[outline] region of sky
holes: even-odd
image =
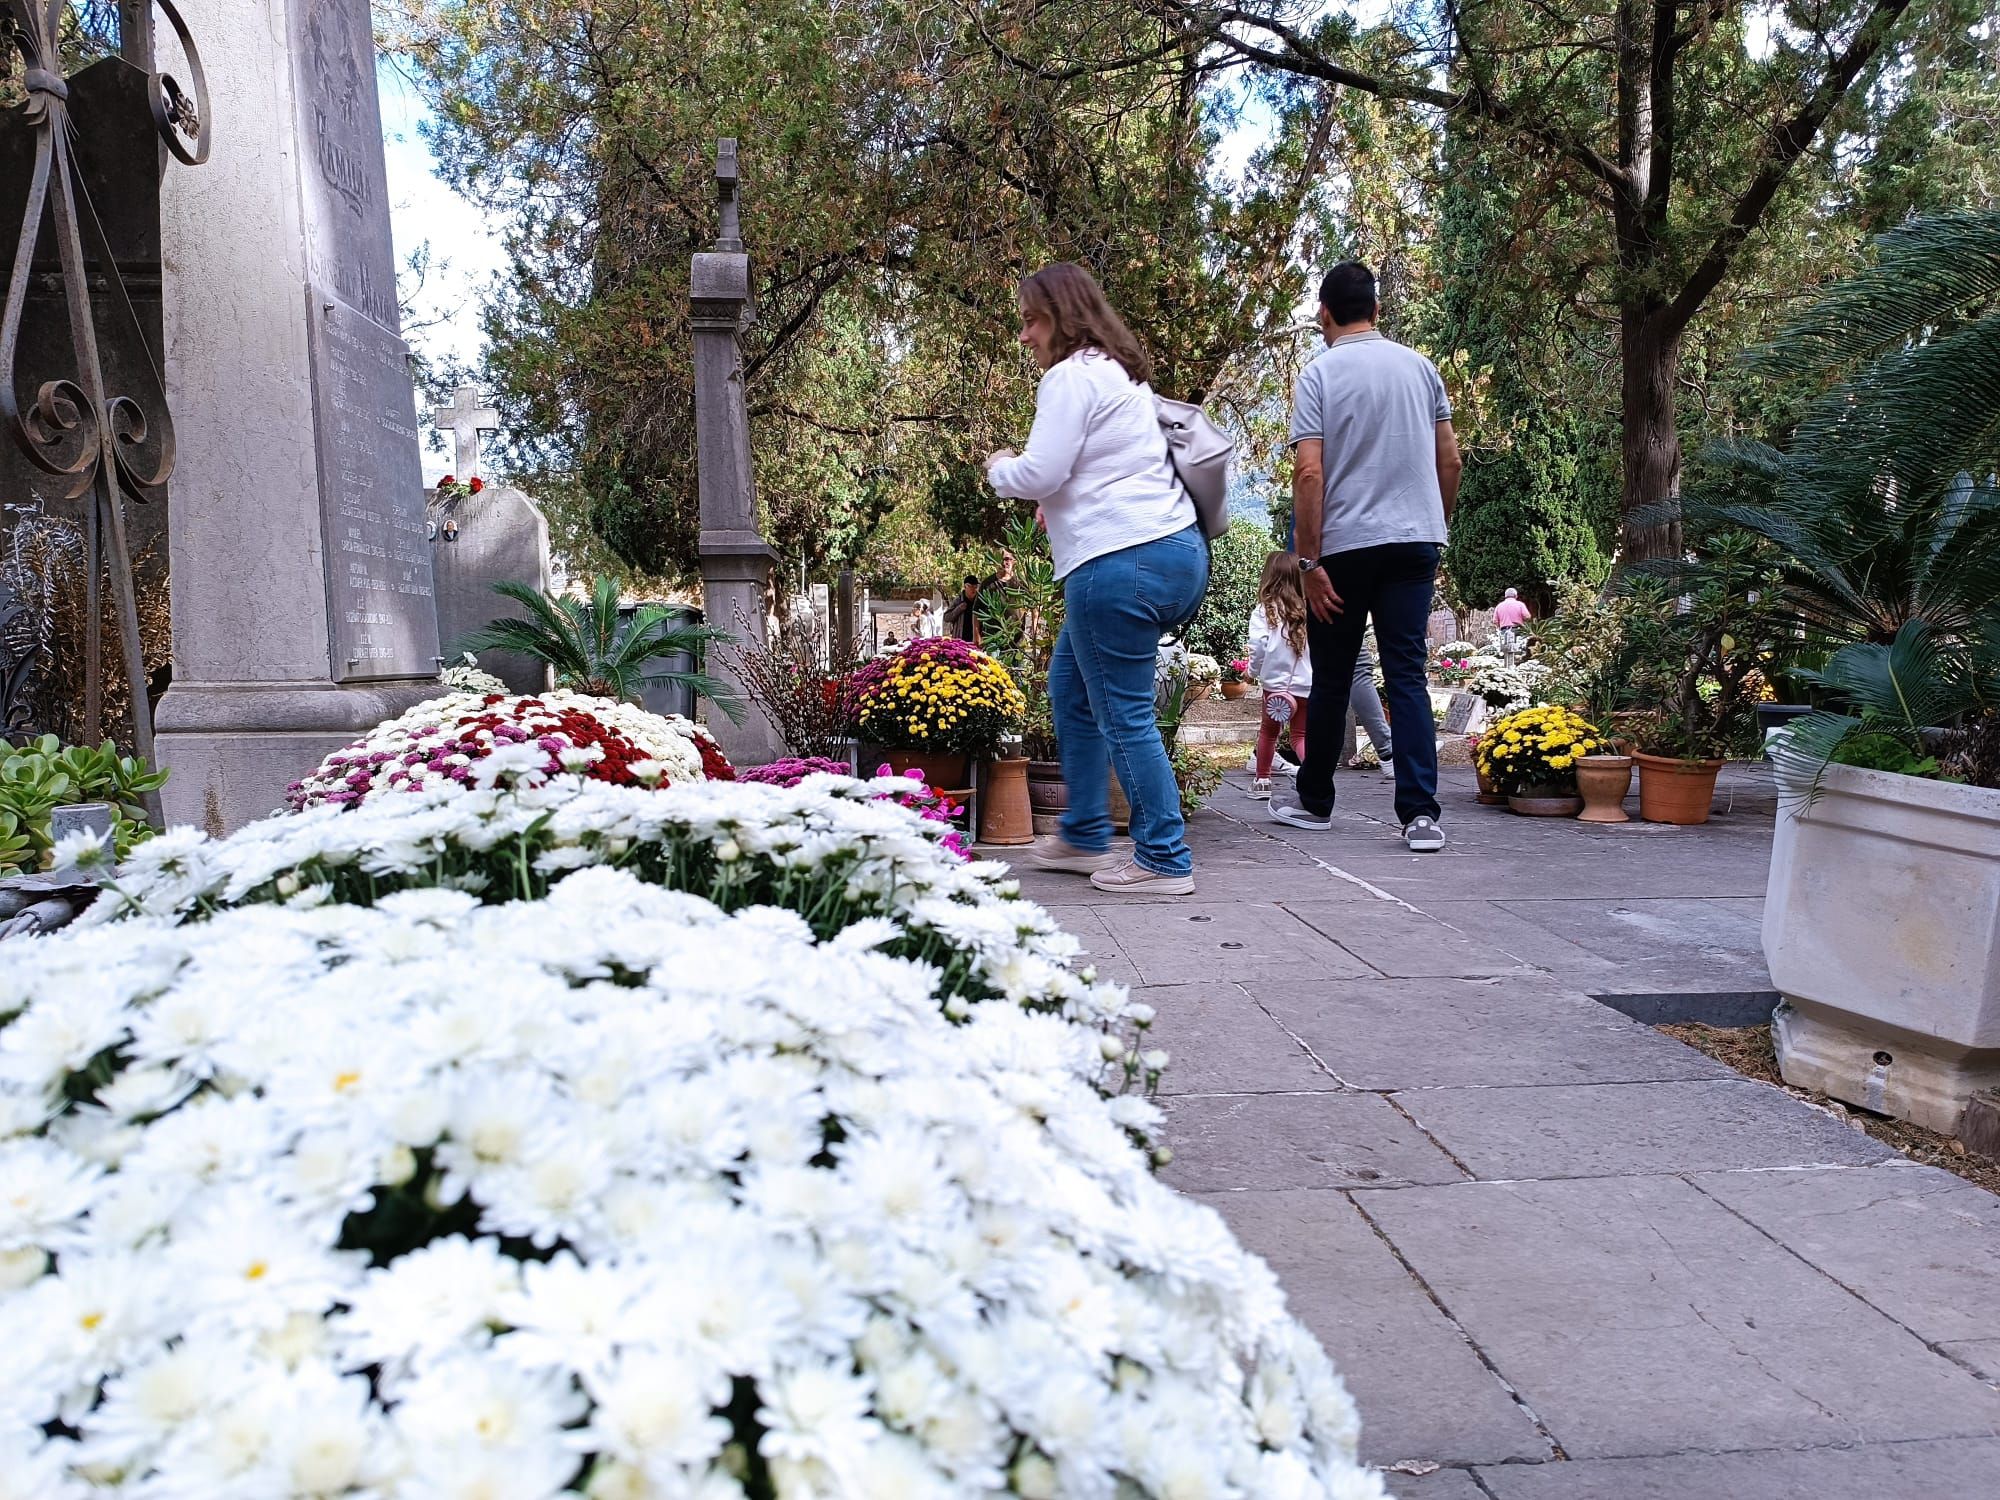
[[[377,69],[393,236],[398,266],[427,241],[433,258],[430,273],[406,318],[406,336],[436,362],[451,359],[476,368],[484,348],[479,321],[479,297],[506,265],[500,224],[438,179],[430,150],[417,131],[427,111],[401,74],[384,60]],[[418,405],[425,432],[423,453],[425,484],[432,484],[454,466],[449,445],[439,446],[431,440],[429,417],[432,405],[451,400],[451,391],[419,391]],[[430,328],[413,326],[433,318],[444,320]]]

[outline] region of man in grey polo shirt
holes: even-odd
[[[1322,282],[1317,319],[1328,347],[1304,370],[1296,386],[1292,424],[1295,543],[1309,607],[1308,640],[1315,681],[1348,683],[1372,615],[1394,735],[1395,806],[1407,848],[1423,853],[1442,849],[1434,733],[1426,679],[1426,632],[1436,572],[1462,470],[1443,381],[1429,359],[1375,331],[1379,308],[1375,276],[1366,266],[1351,261],[1335,267]],[[1324,691],[1309,698],[1307,748],[1291,797],[1273,795],[1270,816],[1295,827],[1328,828],[1347,695]]]

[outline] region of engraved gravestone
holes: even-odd
[[[493,591],[495,583],[519,582],[546,593],[551,588],[547,522],[526,494],[508,485],[487,485],[478,493],[460,501],[452,513],[449,533],[441,527],[430,543],[436,580],[438,627],[443,651],[450,657],[463,649],[464,639],[499,617],[526,618],[526,607]],[[548,688],[547,668],[541,661],[523,654],[488,649],[477,653],[481,667],[499,677],[515,693],[537,693]]]
[[[338,302],[323,302],[311,324],[314,415],[322,499],[329,542],[328,575],[335,674],[339,681],[417,675],[434,670],[439,640],[412,387],[405,348],[398,336]]]
[[[303,196],[315,424],[325,525],[334,675],[340,682],[431,673],[439,650],[413,385],[400,328],[368,6],[349,0],[305,0],[291,12],[300,134],[306,157]]]
[[[1476,695],[1462,691],[1454,691],[1451,695],[1442,727],[1443,733],[1458,734],[1466,732],[1471,724],[1474,713],[1480,702]]]
[[[179,0],[190,27],[231,64],[211,77],[216,146],[204,172],[172,175],[162,196],[167,376],[181,442],[172,530],[175,679],[159,709],[159,754],[174,772],[162,794],[169,818],[222,832],[270,812],[323,755],[436,691],[437,624],[412,379],[400,330],[368,0]]]

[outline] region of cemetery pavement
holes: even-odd
[[[1474,805],[1470,771],[1444,771],[1446,852],[1412,856],[1397,841],[1388,786],[1372,774],[1341,777],[1333,829],[1315,834],[1271,823],[1234,774],[1191,824],[1199,893],[1192,901],[1109,896],[1074,878],[1024,872],[1022,885],[1079,936],[1099,968],[1156,1007],[1158,1043],[1173,1054],[1163,1087],[1174,1184],[1212,1204],[1280,1274],[1294,1309],[1329,1347],[1362,1409],[1364,1457],[1388,1469],[1393,1494],[1425,1500],[1629,1500],[1700,1494],[1743,1500],[1900,1500],[1990,1493],[2000,1466],[2000,1197],[1904,1158],[1781,1091],[1749,1081],[1599,1001],[1605,995],[1634,1013],[1769,1005],[1758,927],[1772,827],[1771,787],[1759,768],[1731,768],[1711,824],[1690,829],[1519,818]]]

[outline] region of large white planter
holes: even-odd
[[[1785,998],[1775,1022],[1780,1068],[1788,1082],[1953,1135],[1971,1092],[2000,1085],[2000,791],[1831,765],[1810,808],[1787,796],[1780,803],[1762,930],[1763,949],[1775,986]]]

